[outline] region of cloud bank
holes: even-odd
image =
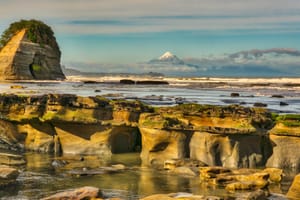
[[[89,69],[89,71],[108,73],[140,73],[155,72],[164,73],[165,75],[186,76],[300,76],[300,51],[296,49],[284,48],[273,48],[271,49],[266,49],[262,50],[256,49],[246,51],[242,51],[230,54],[225,54],[221,56],[211,56],[199,58],[183,58],[185,65],[163,64],[154,64],[150,62],[137,63],[128,65],[126,64],[118,65],[95,63],[77,63],[79,62],[68,63],[66,66],[77,69]]]

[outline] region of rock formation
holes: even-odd
[[[65,77],[61,69],[60,62],[61,53],[51,28],[42,22],[33,20],[28,21],[22,20],[19,22],[14,23],[2,34],[0,57],[0,79],[5,80],[63,80]]]
[[[249,108],[238,106],[212,106],[192,104],[185,104],[173,107],[151,108],[137,101],[108,100],[100,96],[92,97],[82,97],[74,95],[57,95],[51,94],[39,96],[28,96],[6,95],[2,94],[0,98],[0,147],[5,149],[22,150],[32,150],[42,152],[49,152],[69,154],[95,154],[101,156],[108,156],[114,153],[132,152],[141,150],[141,158],[144,165],[162,168],[167,160],[175,160],[188,159],[199,161],[197,165],[220,166],[232,168],[244,167],[249,168],[263,167],[290,168],[299,171],[300,161],[300,153],[294,150],[300,148],[299,126],[299,115],[291,115],[275,116],[261,108]]]
[[[291,187],[290,187],[288,192],[287,195],[288,198],[293,200],[300,199],[300,189],[299,191],[300,185],[300,174],[296,175],[298,176],[295,176],[292,184]]]

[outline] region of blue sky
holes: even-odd
[[[160,56],[166,51],[170,51],[183,60],[199,61],[198,65],[207,67],[220,65],[220,60],[227,59],[228,55],[243,51],[260,50],[267,56],[253,58],[243,57],[243,59],[227,61],[227,65],[267,65],[277,69],[289,65],[300,70],[300,56],[287,53],[283,51],[265,51],[271,49],[300,50],[300,0],[254,0],[250,1],[236,0],[108,0],[28,0],[24,1],[18,0],[0,0],[0,31],[5,30],[11,22],[21,19],[29,19],[33,18],[42,20],[53,28],[62,51],[62,63],[69,67],[77,68],[86,71],[105,71],[116,72],[137,71],[141,70],[140,64]]]

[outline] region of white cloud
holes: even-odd
[[[54,26],[58,32],[69,33],[87,34],[94,33],[112,33],[161,31],[182,30],[214,30],[247,29],[261,29],[265,30],[272,29],[282,29],[283,23],[290,22],[300,23],[300,5],[299,0],[271,0],[273,1],[261,0],[244,1],[238,0],[145,0],[62,0],[28,0],[24,1],[18,0],[0,0],[1,5],[0,8],[1,27],[21,18],[36,18],[44,20]],[[110,20],[112,19],[139,22],[130,26],[114,25],[80,25],[68,24],[64,22],[75,20]],[[194,18],[176,18],[176,16],[199,16]],[[157,18],[138,18],[144,16],[156,16]],[[159,16],[170,16],[170,18],[159,18]],[[288,27],[292,29],[293,25]]]
[[[197,65],[204,68],[221,67],[244,66],[249,67],[266,66],[282,70],[286,67],[296,67],[300,69],[300,51],[296,49],[286,48],[274,48],[270,49],[266,49],[262,50],[256,49],[244,51],[237,52],[232,54],[219,56],[212,56],[201,58],[188,58],[184,59],[185,63],[189,63],[192,64]]]

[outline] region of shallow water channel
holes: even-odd
[[[48,196],[57,192],[83,186],[94,186],[100,188],[105,197],[118,197],[122,199],[138,199],[153,194],[164,193],[185,192],[202,195],[225,196],[234,196],[237,194],[231,194],[227,192],[222,188],[209,186],[205,183],[201,183],[199,177],[187,177],[171,174],[164,170],[160,171],[145,167],[141,167],[140,159],[138,153],[116,154],[109,158],[102,158],[90,156],[84,157],[84,161],[77,156],[61,157],[55,159],[52,155],[33,153],[24,154],[27,161],[26,166],[19,167],[22,172],[17,179],[17,183],[0,189],[0,199],[37,199]],[[124,164],[127,169],[116,172],[82,176],[74,175],[74,170],[91,169],[99,169],[102,167],[114,165],[112,164]],[[269,186],[270,192],[277,193],[286,193],[291,182],[293,174],[286,174],[285,178],[282,183]],[[53,160],[68,160],[68,164],[61,167],[52,167]]]

